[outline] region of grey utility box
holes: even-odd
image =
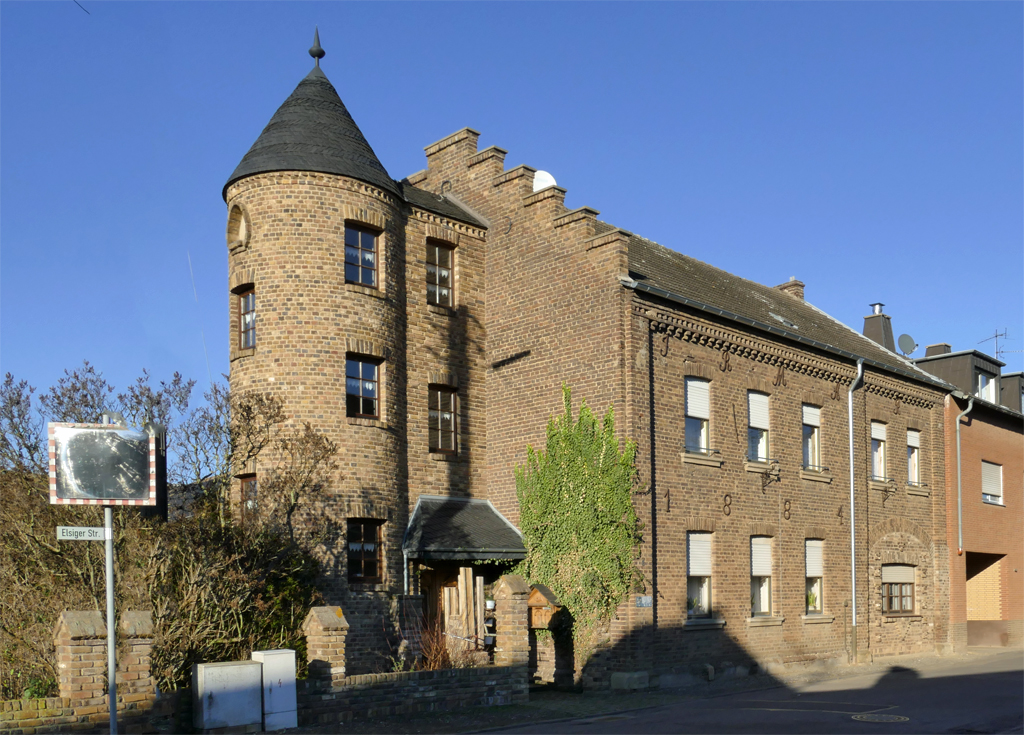
[[[193,707],[193,725],[198,731],[229,727],[244,727],[246,732],[258,732],[262,724],[262,664],[258,661],[193,664],[192,679]]]
[[[297,727],[296,672],[295,650],[287,649],[252,651],[252,660],[262,662],[263,710],[263,723],[265,732]]]

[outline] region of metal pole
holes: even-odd
[[[108,688],[110,731],[110,735],[117,735],[116,661],[116,634],[114,600],[113,534],[112,529],[112,510],[111,506],[104,506],[105,547],[105,565],[107,621],[108,675]]]
[[[860,358],[857,363],[857,373],[848,390],[848,433],[849,453],[850,499],[851,593],[851,624],[852,640],[851,647],[853,663],[857,664],[857,601],[856,578],[856,539],[855,516],[855,462],[854,439],[854,409],[853,394],[863,378],[864,359]]]

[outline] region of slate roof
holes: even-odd
[[[526,550],[519,532],[488,500],[421,495],[410,519],[403,543],[403,551],[411,558],[430,560],[525,559]]]
[[[477,226],[486,226],[470,213],[448,199],[442,199],[406,183],[393,180],[379,160],[327,77],[319,67],[314,67],[279,108],[229,178],[223,189],[223,196],[232,183],[246,176],[277,171],[308,171],[339,175],[357,179],[378,187],[419,208]]]
[[[737,276],[633,234],[628,241],[629,276],[637,283],[636,290],[643,291],[783,337],[852,359],[863,357],[866,363],[949,391],[951,386],[917,367],[909,360],[886,349],[807,302],[776,289]],[[612,226],[600,223],[610,230]]]
[[[400,190],[378,159],[327,77],[319,67],[314,67],[275,113],[263,131],[229,178],[223,190],[238,179],[255,174],[286,170],[311,171],[347,176],[372,184],[400,197]]]
[[[434,213],[480,227],[486,228],[487,224],[464,209],[450,199],[440,197],[430,192],[417,188],[405,181],[400,181],[398,184],[407,203]]]

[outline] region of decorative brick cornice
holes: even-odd
[[[464,234],[479,239],[483,239],[486,234],[485,230],[437,215],[427,211],[412,206],[412,216],[416,219],[438,228],[442,231],[448,229],[456,234]]]
[[[803,374],[836,384],[835,388],[851,385],[856,373],[852,368],[841,367],[826,359],[763,339],[751,331],[742,331],[724,326],[705,323],[686,315],[677,314],[643,303],[634,302],[632,306],[633,313],[649,321],[651,331],[664,336],[664,340],[674,339],[699,345],[791,372]],[[930,409],[936,405],[936,398],[887,376],[873,373],[865,377],[865,390],[898,400],[904,403]],[[830,397],[839,401],[839,393],[834,388]]]
[[[248,176],[232,184],[228,189],[227,204],[232,204],[235,197],[248,192],[270,187],[316,186],[343,190],[369,196],[397,209],[403,203],[390,193],[361,181],[331,174],[295,171],[281,171]]]

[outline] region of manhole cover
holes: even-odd
[[[861,714],[853,715],[852,719],[860,721],[881,723],[902,722],[909,721],[910,718],[904,716],[885,714]]]

